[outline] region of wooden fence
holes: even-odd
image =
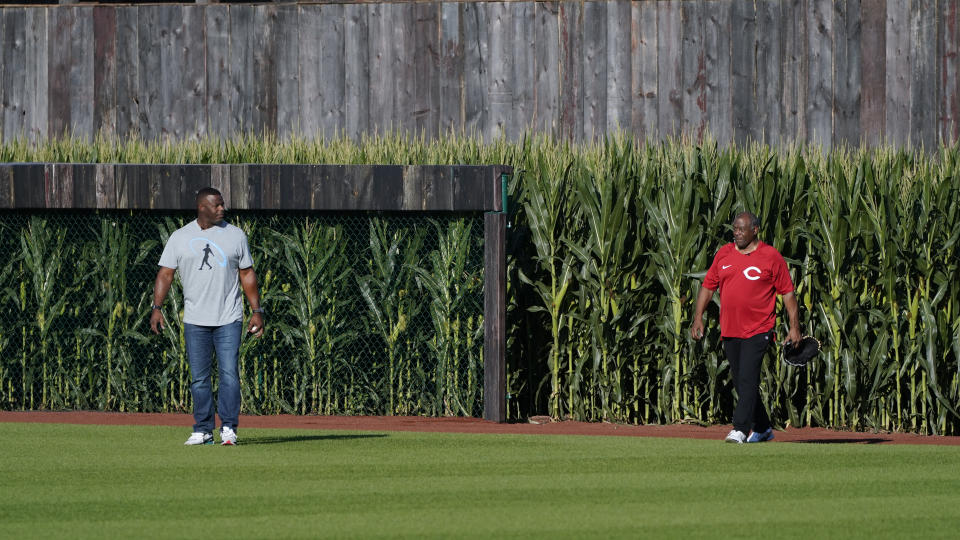
[[[710,133],[723,144],[751,140],[816,142],[827,147],[846,143],[934,145],[958,140],[960,129],[960,0],[690,0],[686,1],[283,3],[268,5],[233,4],[81,5],[0,8],[0,138],[42,139],[67,132],[86,138],[94,136],[189,139],[246,132],[308,136],[360,135],[397,130],[434,139],[453,130],[516,139],[529,130],[576,141],[621,128],[646,138]]]

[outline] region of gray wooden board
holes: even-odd
[[[487,122],[488,110],[488,94],[487,90],[489,82],[488,39],[488,29],[487,12],[479,3],[463,3],[462,18],[464,53],[464,69],[463,130],[468,134],[480,134]]]
[[[808,39],[809,75],[807,112],[806,116],[807,132],[807,142],[819,146],[824,149],[829,149],[833,142],[833,66],[834,13],[832,0],[810,0],[808,11]]]
[[[276,59],[277,71],[277,134],[279,138],[286,139],[295,134],[300,134],[300,48],[306,45],[299,38],[299,19],[300,7],[296,5],[282,5],[277,8],[277,32]]]
[[[704,44],[707,129],[721,146],[729,145],[732,141],[731,81],[730,74],[731,65],[730,48],[730,4],[723,2],[708,2],[703,5]]]
[[[860,145],[861,76],[862,72],[860,44],[862,40],[860,0],[847,0],[847,2],[834,5],[834,12],[837,18],[834,27],[834,48],[835,52],[834,63],[835,83],[834,92],[834,145],[844,144],[854,148]]]
[[[26,8],[13,8],[4,10],[0,15],[0,23],[3,27],[0,56],[0,106],[2,117],[0,124],[0,132],[6,140],[24,137],[27,130],[24,122],[27,106],[27,82],[23,75],[26,68]]]
[[[416,52],[414,48],[413,29],[413,4],[392,4],[392,22],[391,55],[393,79],[388,82],[392,83],[394,103],[394,127],[401,132],[410,134],[414,133],[414,122],[413,115],[415,103],[414,98],[415,87],[414,78],[410,76],[414,72],[415,58]]]
[[[93,8],[94,40],[94,118],[94,130],[108,137],[114,136],[116,132],[117,110],[117,56],[116,52],[117,44],[117,7],[98,6]]]
[[[938,19],[941,29],[939,33],[941,41],[938,63],[942,66],[939,78],[942,83],[939,94],[940,102],[938,106],[940,120],[938,128],[941,143],[945,144],[960,139],[960,71],[958,67],[960,63],[960,2],[945,2],[940,4],[941,13]]]
[[[49,49],[49,56],[52,60],[48,64],[49,69],[48,76],[49,87],[48,96],[48,137],[60,137],[69,132],[71,115],[70,84],[70,70],[72,59],[71,31],[73,24],[73,9],[58,8],[49,10],[49,30],[51,34],[51,45]]]
[[[160,71],[155,75],[159,92],[159,136],[180,141],[183,137],[184,111],[183,100],[183,77],[184,73],[183,58],[180,52],[184,47],[183,28],[183,5],[165,5],[159,10],[158,21],[159,47]]]
[[[198,191],[206,187],[214,187],[211,177],[214,169],[220,167],[215,165],[180,165],[177,169],[181,179],[180,186],[180,191],[177,195],[177,199],[176,208],[191,209],[196,207],[196,196]],[[221,191],[225,203],[229,201],[228,196]]]
[[[658,92],[658,32],[657,27],[658,17],[656,2],[634,2],[632,6],[632,27],[633,37],[631,41],[632,75],[631,91],[632,97],[632,128],[635,134],[649,140],[655,140],[659,137],[658,112],[659,97]]]
[[[782,71],[783,75],[781,105],[782,109],[781,126],[785,133],[794,140],[804,141],[806,136],[807,75],[808,71],[806,29],[807,19],[803,0],[788,0],[780,4],[781,14]]]
[[[324,85],[322,76],[321,59],[321,32],[323,12],[323,5],[304,5],[299,7],[299,41],[298,45],[300,69],[300,97],[298,126],[301,133],[312,138],[321,133],[322,105],[320,91]]]
[[[89,140],[94,137],[93,108],[94,98],[93,85],[94,48],[93,43],[93,7],[75,7],[74,12],[74,20],[70,34],[71,60],[69,77],[70,121],[70,130],[75,136]]]
[[[226,57],[227,65],[227,100],[229,104],[227,112],[230,118],[228,124],[234,131],[228,135],[233,135],[239,131],[257,133],[256,121],[259,115],[255,119],[254,109],[259,98],[254,78],[258,68],[263,65],[264,51],[255,51],[256,41],[262,39],[263,30],[255,27],[255,11],[250,9],[245,9],[241,6],[229,6],[229,51]]]
[[[47,100],[48,84],[48,62],[49,58],[48,49],[49,43],[47,10],[37,9],[29,9],[26,16],[27,31],[25,49],[26,64],[24,75],[26,81],[28,109],[25,113],[25,120],[24,124],[27,131],[28,139],[32,142],[38,142],[46,138],[48,126],[48,104]]]
[[[557,119],[560,109],[560,58],[558,48],[551,45],[558,41],[559,29],[559,6],[557,2],[542,2],[534,4],[533,67],[534,71],[532,84],[533,96],[533,106],[531,127],[534,131],[554,137],[559,136]]]
[[[122,67],[116,71],[116,127],[115,134],[118,139],[123,139],[140,134],[139,113],[139,77],[140,73],[139,60],[139,10],[132,7],[118,7],[116,14],[116,65]]]
[[[560,2],[559,20],[561,73],[560,98],[561,102],[559,122],[559,134],[562,139],[577,141],[582,140],[584,134],[583,127],[583,32],[582,3]]]
[[[679,136],[682,128],[683,104],[682,62],[682,11],[680,3],[668,2],[658,2],[657,6],[658,12],[658,94],[659,98],[658,117],[659,134],[663,137],[674,137]]]
[[[506,131],[506,137],[512,138],[528,132],[533,121],[535,72],[534,62],[536,46],[535,41],[535,4],[528,2],[511,3],[512,28],[507,30],[512,37],[511,43],[512,47],[511,56],[513,61],[512,84],[512,109]]]
[[[629,130],[632,122],[631,77],[631,32],[632,28],[631,3],[627,0],[616,0],[607,7],[607,38],[606,49],[607,55],[606,122],[607,130]]]
[[[15,166],[8,163],[0,163],[0,209],[9,209],[15,207],[14,190],[14,182]]]
[[[183,71],[177,114],[181,118],[182,137],[191,140],[199,140],[207,135],[207,122],[205,113],[206,97],[207,96],[203,39],[195,36],[202,36],[206,25],[206,8],[201,6],[183,6],[182,17],[183,21],[181,29],[182,34],[175,42],[180,43],[182,49],[178,52]]]
[[[482,132],[485,140],[491,141],[505,134],[509,128],[513,109],[514,68],[513,47],[512,16],[509,4],[498,2],[485,6],[489,14],[488,25],[489,56],[487,66],[490,75],[488,89],[489,114]]]
[[[604,2],[589,2],[583,4],[583,93],[582,108],[584,138],[592,140],[605,135],[607,131],[606,120],[607,96],[607,12],[608,4]]]
[[[205,38],[206,86],[207,94],[205,115],[208,134],[212,136],[228,137],[239,131],[239,127],[235,122],[232,114],[234,91],[230,86],[229,72],[231,55],[230,48],[230,7],[223,5],[205,6]]]
[[[681,104],[681,131],[686,135],[700,141],[706,129],[706,63],[704,43],[703,5],[697,2],[686,2],[681,4],[681,84],[682,92],[680,96]]]
[[[757,108],[755,112],[759,124],[754,131],[760,139],[774,145],[781,141],[782,101],[782,68],[780,60],[782,55],[781,14],[779,0],[762,0],[757,3],[756,47],[757,52],[756,60],[757,66],[755,87],[757,95],[755,104]]]
[[[755,114],[757,108],[755,90],[756,13],[754,4],[750,2],[734,2],[731,9],[731,56],[734,60],[731,65],[732,123],[734,142],[738,145],[744,145],[753,140],[758,140],[758,132]]]
[[[505,237],[507,218],[506,214],[488,213],[485,215],[484,232],[484,420],[502,422],[506,420],[506,291],[507,290]]]
[[[368,6],[348,3],[345,7],[344,19],[345,105],[344,119],[346,134],[356,141],[370,130],[370,78]]]
[[[911,47],[909,25],[910,21],[909,2],[888,1],[886,17],[886,85],[885,128],[886,142],[899,146],[906,145],[909,137],[910,115],[910,79]]]
[[[43,184],[44,206],[47,208],[67,208],[72,201],[73,185],[73,181],[72,177],[73,167],[71,164],[56,163],[45,164],[43,171]]]
[[[438,135],[439,120],[438,107],[440,88],[440,67],[439,4],[431,3],[413,4],[414,60],[413,72],[409,74],[414,76],[414,92],[413,129],[416,134],[423,134],[431,140]]]
[[[45,172],[46,166],[42,164],[13,165],[12,184],[12,194],[11,201],[16,208],[45,208]]]
[[[253,71],[248,71],[245,80],[248,84],[242,91],[253,99],[249,102],[251,118],[250,129],[254,134],[276,133],[277,103],[276,40],[276,5],[256,5],[254,9],[253,25],[248,29],[254,36],[250,43],[253,61],[251,66]]]
[[[875,146],[882,143],[885,131],[886,73],[886,24],[887,0],[862,0],[860,4],[861,20],[861,41],[860,45],[861,67],[860,136],[863,142],[870,146]]]
[[[344,5],[323,5],[321,9],[320,30],[320,67],[321,85],[314,90],[319,91],[320,133],[327,139],[333,138],[342,132],[345,122],[345,80],[344,47],[345,40],[344,31]]]
[[[103,209],[122,208],[118,203],[117,190],[115,180],[116,165],[112,164],[93,164],[95,170],[94,179],[95,183],[96,199],[95,207]]]
[[[438,56],[439,54],[439,84],[437,101],[438,115],[438,135],[442,136],[458,131],[462,123],[461,109],[462,99],[462,88],[464,73],[464,44],[461,39],[461,19],[462,3],[441,3],[440,8]]]
[[[74,208],[93,208],[97,207],[97,200],[96,177],[97,167],[94,165],[79,165],[75,164],[70,166],[72,170],[73,189],[72,200],[68,201],[68,206]]]
[[[160,93],[162,89],[157,86],[158,76],[161,72],[161,57],[162,43],[160,25],[164,6],[140,6],[138,10],[138,51],[139,55],[138,68],[138,80],[139,90],[136,98],[138,103],[140,136],[147,141],[152,141],[160,137],[162,133],[162,107]]]
[[[369,92],[370,128],[373,133],[385,133],[391,129],[394,116],[394,98],[392,90],[393,73],[391,60],[392,26],[390,5],[384,4],[371,4],[368,14],[370,86]]]
[[[912,0],[911,5],[910,22],[912,51],[911,55],[910,86],[910,140],[915,147],[931,150],[935,148],[937,143],[936,115],[937,107],[937,69],[936,54],[937,46],[935,17],[931,18],[928,14],[936,14],[937,0]]]

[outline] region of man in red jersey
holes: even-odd
[[[774,338],[776,294],[781,295],[789,316],[790,327],[786,342],[798,342],[801,338],[799,330],[798,309],[793,286],[785,261],[776,249],[758,239],[759,219],[751,212],[741,212],[733,222],[734,242],[722,246],[716,254],[703,282],[697,299],[694,318],[690,331],[694,339],[701,339],[704,333],[703,314],[715,290],[719,289],[720,301],[720,325],[724,351],[729,363],[738,398],[733,417],[733,428],[724,440],[731,443],[762,442],[774,439],[768,413],[759,399],[759,384],[763,357]]]

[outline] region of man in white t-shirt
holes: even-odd
[[[264,311],[260,306],[257,280],[245,233],[240,229],[223,221],[225,206],[220,192],[210,187],[199,190],[196,197],[197,219],[171,234],[160,257],[150,323],[153,332],[158,333],[165,326],[161,308],[170,288],[175,272],[179,272],[184,296],[183,326],[186,350],[190,366],[195,425],[186,445],[213,444],[215,423],[211,378],[212,357],[215,350],[218,363],[219,387],[216,411],[221,421],[220,439],[223,445],[237,444],[237,426],[241,403],[238,359],[243,317],[243,303],[240,291],[241,286],[253,312],[246,331],[260,338],[264,327]]]

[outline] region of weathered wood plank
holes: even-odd
[[[706,129],[707,116],[706,111],[706,61],[704,43],[703,5],[698,2],[686,2],[681,4],[681,86],[683,90],[680,97],[681,103],[681,130],[685,135],[694,137],[697,141],[701,140]]]
[[[886,77],[886,24],[887,0],[862,0],[860,5],[861,31],[860,53],[861,59],[861,79],[860,137],[868,146],[877,146],[883,142],[885,131]]]
[[[414,133],[415,125],[414,116],[415,98],[414,94],[416,90],[413,77],[416,53],[413,34],[414,20],[414,6],[410,4],[392,4],[393,17],[391,49],[392,59],[394,109],[396,113],[396,129],[404,133],[410,134]]]
[[[240,178],[245,182],[240,191],[245,197],[242,208],[255,209],[263,208],[263,174],[262,165],[256,164],[250,164],[243,167],[246,169],[246,174]],[[234,193],[236,198],[236,189]],[[232,188],[236,188],[235,184]]]
[[[25,111],[25,119],[24,123],[28,139],[32,142],[37,142],[47,138],[48,121],[48,102],[47,97],[49,68],[48,64],[49,58],[48,48],[49,44],[47,10],[35,9],[29,9],[26,14],[27,32],[25,50],[26,65],[24,75],[26,81],[28,110]]]
[[[488,111],[488,94],[487,90],[489,82],[488,29],[487,10],[475,3],[462,4],[462,21],[463,29],[462,40],[464,44],[464,68],[463,131],[469,134],[480,134],[487,123]]]
[[[286,166],[281,166],[279,171],[280,191],[280,208],[287,209],[302,208],[305,206],[309,206],[311,198],[311,185],[312,181],[311,176],[313,174],[315,166],[305,165],[290,165]]]
[[[461,33],[461,21],[462,3],[440,3],[439,37],[439,60],[438,135],[442,137],[449,134],[458,132],[463,124],[462,112],[464,75],[464,44]]]
[[[513,106],[510,116],[510,121],[506,130],[506,136],[517,141],[529,130],[532,124],[535,104],[534,95],[536,68],[535,70],[536,31],[535,4],[531,2],[511,3],[511,17],[513,22],[510,45],[513,62]]]
[[[808,11],[808,42],[809,70],[808,98],[806,118],[807,131],[807,142],[828,150],[833,143],[833,78],[834,60],[833,49],[834,27],[834,13],[832,0],[810,0]]]
[[[734,2],[731,11],[731,93],[733,141],[738,145],[746,145],[752,140],[759,140],[761,134],[758,126],[759,122],[755,115],[757,107],[755,89],[756,69],[756,17],[755,6],[750,2]]]
[[[252,117],[251,131],[258,134],[277,134],[277,90],[276,37],[277,5],[256,5],[254,9],[253,25],[252,30],[255,36],[251,43],[253,63],[252,75],[253,79],[252,83],[240,91],[252,95],[251,109]]]
[[[345,107],[344,119],[346,134],[355,140],[370,131],[370,87],[372,83],[370,76],[370,64],[368,46],[369,41],[368,6],[353,4],[345,5],[344,17]]]
[[[853,147],[859,146],[861,139],[860,122],[862,75],[860,48],[862,40],[860,11],[860,0],[847,0],[847,3],[838,3],[834,5],[835,21],[834,29],[835,71],[834,102],[834,144],[843,144]]]
[[[71,105],[70,92],[70,70],[72,62],[72,50],[71,37],[74,20],[74,13],[72,9],[59,8],[50,10],[49,23],[50,40],[51,45],[48,51],[50,60],[48,64],[49,69],[48,76],[49,88],[47,105],[48,111],[48,121],[47,136],[52,137],[60,137],[70,132]]]
[[[107,136],[112,136],[116,133],[117,113],[117,41],[116,37],[117,29],[117,8],[113,7],[98,6],[93,8],[94,42],[94,78],[93,82],[94,106],[94,130]]]
[[[431,139],[437,137],[439,126],[438,102],[440,93],[440,68],[439,5],[434,3],[413,4],[414,62],[412,74],[414,78],[414,94],[413,127],[416,134],[422,134]]]
[[[956,143],[960,138],[960,68],[960,21],[960,2],[942,2],[940,6],[940,15],[937,20],[941,28],[938,33],[941,41],[939,49],[940,83],[938,111],[939,111],[938,126],[940,141],[945,144]]]
[[[344,126],[346,95],[345,97],[344,32],[344,12],[343,5],[323,5],[320,23],[320,69],[322,85],[319,89],[320,93],[319,107],[321,116],[319,129],[322,136],[329,139],[338,135]]]
[[[513,22],[510,6],[502,1],[484,6],[490,15],[488,20],[489,60],[487,66],[490,74],[488,91],[489,114],[482,133],[485,140],[491,141],[506,134],[511,122],[513,111],[514,66],[511,43]]]
[[[806,141],[806,114],[809,66],[806,53],[807,47],[807,20],[804,0],[790,0],[781,3],[781,15],[783,92],[781,100],[782,111],[781,124],[786,136],[795,141]]]
[[[208,187],[213,187],[212,177],[214,169],[219,169],[219,166],[211,165],[182,165],[177,168],[181,178],[178,208],[191,209],[195,207],[196,203],[196,196],[199,190]],[[227,195],[221,189],[221,195],[224,199],[225,204],[229,199]]]
[[[632,128],[637,135],[648,140],[655,140],[659,138],[658,85],[658,32],[657,28],[658,16],[656,2],[637,2],[632,4],[631,38],[632,78],[631,88],[632,102]]]
[[[229,182],[229,187],[230,195],[229,199],[224,199],[229,201],[230,208],[241,209],[246,209],[250,208],[248,203],[249,197],[249,169],[246,165],[236,164],[226,165],[226,182]]]
[[[506,275],[506,233],[507,214],[487,213],[484,218],[484,419],[496,422],[504,422],[506,418],[506,293],[507,288]]]
[[[71,198],[64,201],[68,207],[77,208],[93,208],[97,206],[96,171],[96,166],[89,164],[72,164],[73,193]]]
[[[14,166],[12,181],[12,193],[11,197],[12,205],[17,208],[44,208],[46,199],[45,194],[47,170],[48,166],[43,164],[26,164]]]
[[[152,141],[161,137],[163,128],[162,115],[161,90],[157,85],[158,75],[162,70],[161,65],[162,37],[161,24],[164,6],[142,6],[138,8],[138,51],[139,55],[137,80],[139,88],[136,98],[138,103],[140,136],[147,141]]]
[[[303,45],[299,37],[299,19],[300,7],[296,5],[280,5],[277,10],[277,43],[276,48],[277,60],[277,135],[282,139],[288,139],[291,135],[300,134],[300,50]]]
[[[930,151],[937,146],[937,87],[935,83],[938,79],[936,57],[937,46],[935,16],[937,4],[936,0],[912,0],[910,17],[911,41],[911,51],[910,92],[910,139],[913,146]]]
[[[657,2],[658,16],[658,93],[660,101],[658,109],[658,124],[661,137],[679,137],[682,127],[683,110],[682,52],[682,11],[680,3],[668,2]]]
[[[323,13],[323,6],[317,5],[301,5],[299,9],[299,40],[298,44],[300,68],[300,88],[299,129],[304,136],[315,137],[321,134],[322,104],[319,90],[323,87],[323,83],[321,67],[321,32]]]
[[[124,67],[115,73],[116,89],[116,127],[115,134],[118,139],[124,139],[134,136],[141,136],[139,120],[139,95],[140,87],[139,78],[141,71],[139,64],[139,9],[128,7],[118,7],[116,11],[116,65]]]
[[[184,72],[183,57],[180,51],[184,48],[183,25],[183,6],[171,4],[160,7],[158,15],[159,49],[160,65],[159,75],[155,82],[159,92],[159,120],[158,131],[160,138],[178,140],[183,139],[183,128],[185,113],[182,97],[184,84],[183,78]]]
[[[14,192],[14,176],[16,167],[21,167],[5,163],[0,163],[0,209],[10,209],[15,207]]]
[[[560,98],[561,94],[560,79],[560,57],[558,48],[552,45],[559,40],[559,6],[557,2],[542,2],[534,4],[534,36],[533,41],[534,71],[532,87],[534,100],[531,126],[534,131],[555,137],[559,136],[557,119],[560,113]]]
[[[208,133],[213,136],[228,137],[242,131],[232,111],[236,100],[236,89],[230,86],[230,71],[231,59],[230,36],[231,29],[230,14],[230,7],[223,5],[205,6],[205,50],[207,99],[206,104],[206,121]]]
[[[781,65],[782,49],[781,39],[780,4],[779,0],[763,0],[757,3],[756,48],[757,77],[756,84],[757,93],[755,114],[759,122],[759,137],[768,143],[773,144],[779,143],[782,138],[781,124],[782,120],[782,105],[781,101],[782,91]]]
[[[26,8],[8,8],[0,11],[0,24],[2,28],[0,58],[0,135],[7,140],[25,137],[28,132],[24,121],[28,104],[27,91],[27,81],[23,76],[26,66]]]
[[[115,174],[116,166],[113,164],[93,164],[95,171],[94,175],[95,193],[95,207],[100,209],[123,208],[118,203],[117,190],[115,180]]]
[[[627,0],[616,0],[607,7],[607,41],[606,46],[607,56],[606,121],[607,131],[629,130],[632,123],[631,76],[631,3]]]
[[[607,2],[590,2],[583,5],[583,131],[584,139],[589,140],[604,136],[607,130],[606,120],[608,67],[607,62]]]
[[[206,8],[201,6],[183,5],[181,35],[175,42],[182,44],[180,52],[180,62],[183,68],[179,101],[177,112],[180,116],[182,137],[191,140],[199,140],[207,135],[207,120],[204,114],[207,94],[204,55],[203,32],[206,25]]]
[[[710,2],[704,4],[703,22],[704,26],[704,43],[707,129],[720,146],[727,146],[733,141],[732,128],[730,32],[730,4],[723,2]]]
[[[885,115],[885,133],[887,142],[900,146],[907,144],[909,137],[910,115],[910,77],[911,49],[909,25],[910,21],[909,3],[898,1],[887,2],[886,33],[886,92]]]
[[[283,185],[284,175],[289,180],[289,174],[284,174],[284,170],[289,168],[276,165],[268,164],[256,165],[259,171],[259,176],[261,184],[261,198],[260,203],[256,208],[271,209],[282,209]]]
[[[261,116],[255,113],[255,108],[262,97],[257,95],[257,83],[255,79],[263,66],[264,52],[255,50],[258,40],[262,39],[263,29],[256,27],[256,11],[242,6],[229,6],[229,30],[227,34],[229,41],[229,51],[226,56],[228,81],[226,94],[228,104],[227,113],[231,118],[229,124],[238,132],[257,133],[257,121]]]
[[[93,76],[94,72],[93,13],[93,7],[75,7],[74,12],[74,22],[71,28],[70,42],[71,52],[71,61],[69,78],[70,90],[70,128],[75,136],[89,140],[94,136],[94,120],[93,115],[94,103]]]
[[[392,12],[391,6],[386,4],[374,4],[369,7],[368,24],[369,34],[370,88],[369,92],[370,128],[374,133],[384,133],[393,129],[395,116],[394,108],[392,59],[391,50],[393,21],[391,20]]]
[[[583,54],[583,31],[582,4],[576,3],[561,2],[559,15],[560,45],[560,58],[561,102],[559,124],[559,134],[561,139],[579,141],[584,137],[583,122],[583,83],[584,77]]]

